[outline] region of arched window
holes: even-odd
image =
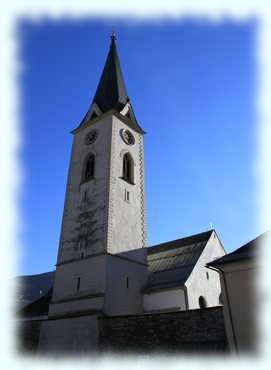
[[[83,181],[87,181],[93,178],[94,177],[95,165],[95,158],[94,154],[91,153],[87,158],[84,168],[83,177]]]
[[[128,182],[133,183],[134,179],[134,169],[133,160],[130,154],[128,153],[126,153],[123,157],[123,179]]]
[[[207,307],[207,303],[205,298],[202,296],[200,296],[199,299],[199,307],[202,308],[206,308]]]

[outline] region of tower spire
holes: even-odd
[[[99,108],[103,113],[111,109],[118,109],[124,107],[128,100],[128,96],[125,85],[120,65],[119,58],[117,53],[115,32],[113,29],[111,36],[111,42],[109,50],[105,64],[98,86],[93,100],[99,107]]]
[[[89,119],[89,114],[91,111],[93,106],[97,105],[101,113],[105,113],[110,110],[114,110],[120,113],[128,103],[129,105],[129,119],[133,127],[136,131],[143,132],[143,131],[138,124],[133,111],[127,92],[123,76],[117,51],[116,42],[116,35],[114,27],[110,36],[111,40],[107,57],[93,100],[88,112],[81,123],[82,124]]]

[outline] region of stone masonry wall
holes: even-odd
[[[107,318],[103,317],[99,317],[99,339],[101,351],[126,352],[137,352],[144,353],[165,351],[170,352],[227,352],[228,347],[225,332],[223,315],[221,307],[210,308],[186,311],[126,316],[120,316]]]
[[[41,321],[37,320],[31,320],[27,321],[22,321],[18,323],[17,331],[18,335],[18,348],[20,352],[36,352],[38,346],[40,331]]]

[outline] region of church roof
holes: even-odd
[[[214,230],[210,230],[205,232],[165,243],[154,246],[148,248],[148,255],[147,260],[150,273],[147,284],[143,290],[144,292],[148,292],[162,289],[175,287],[184,285],[185,282],[191,273],[210,237]]]
[[[29,304],[22,309],[18,312],[19,316],[26,318],[27,317],[33,317],[38,316],[47,315],[49,310],[49,305],[51,301],[52,295],[52,286],[47,292],[38,299]]]
[[[19,294],[17,294],[17,306],[20,311],[30,304],[38,300],[42,297],[47,294],[48,291],[52,288],[54,277],[54,273],[52,270],[51,272],[47,272],[40,274],[34,275],[20,276],[16,277],[17,282],[18,284]]]
[[[111,42],[104,68],[89,110],[82,121],[81,125],[90,119],[91,121],[90,112],[94,104],[96,104],[101,112],[105,113],[111,110],[115,110],[116,112],[120,113],[127,103],[130,102],[129,112],[124,117],[130,121],[130,126],[137,131],[144,134],[144,132],[137,122],[126,88],[123,76],[117,51],[116,43],[116,39],[113,34],[111,37]],[[95,113],[95,119],[97,116]]]
[[[207,266],[213,266],[213,267],[225,264],[232,262],[238,262],[242,260],[248,259],[252,259],[258,256],[259,252],[259,248],[260,244],[265,236],[266,236],[266,232],[262,234],[256,238],[249,242],[232,252],[207,264]]]

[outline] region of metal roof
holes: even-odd
[[[142,291],[147,292],[171,287],[182,286],[188,278],[214,230],[209,231],[158,245],[148,248],[148,253],[147,260],[150,273],[147,284]]]
[[[54,279],[54,271],[43,273],[42,274],[23,276],[19,276],[15,278],[18,284],[18,294],[16,295],[17,305],[19,310],[36,301],[48,293],[48,291],[52,288]]]

